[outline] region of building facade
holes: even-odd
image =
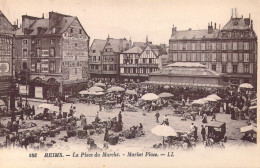
[[[23,80],[19,81],[20,94],[27,94],[31,97],[45,99],[49,97],[53,97],[69,95],[73,95],[86,86],[89,78],[88,64],[89,44],[89,37],[82,26],[77,17],[74,17],[53,12],[49,12],[49,18],[45,19],[44,17],[40,18],[24,15],[22,17],[22,27],[16,31],[16,37],[15,44],[16,50],[15,57],[16,71],[18,76],[20,75]],[[27,85],[26,90],[22,89]],[[26,74],[24,79],[24,76],[21,74]]]
[[[147,80],[148,80],[148,73],[150,73],[156,71],[160,68],[161,65],[159,57],[167,52],[161,47],[153,44],[147,40],[146,44],[145,46],[141,45],[136,45],[132,48],[120,54],[120,77],[121,81],[128,81],[143,82]],[[133,44],[137,44],[139,43],[135,43]]]
[[[13,25],[12,25],[1,11],[0,12],[0,87],[0,106],[4,106],[8,108],[10,108],[8,107],[14,108],[15,105],[13,91],[14,93],[13,78],[13,66],[12,62],[13,54],[13,41],[14,29]]]
[[[253,29],[253,23],[250,18],[236,17],[232,16],[229,21],[221,30],[216,28],[216,22],[213,29],[212,21],[208,26],[208,29],[199,30],[195,30],[177,31],[177,28],[173,26],[172,30],[172,34],[169,43],[169,58],[171,62],[198,62],[204,64],[206,67],[219,73],[223,73],[225,81],[232,85],[238,85],[242,83],[251,83],[256,86],[257,58],[257,37]]]
[[[92,44],[90,50],[90,58],[89,62],[90,66],[90,73],[92,78],[98,79],[102,79],[111,81],[112,80],[116,81],[119,80],[119,61],[120,53],[125,51],[129,49],[130,47],[130,41],[125,39],[114,39],[109,37],[105,40],[99,40],[95,39]]]

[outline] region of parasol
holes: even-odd
[[[195,100],[191,103],[193,104],[197,104],[202,105],[206,103],[206,102],[201,99],[197,99],[199,100]]]
[[[250,89],[255,88],[249,83],[244,83],[238,86],[241,88],[245,88]]]
[[[157,126],[151,129],[151,132],[154,134],[158,136],[163,136],[163,145],[164,143],[164,136],[177,136],[177,134],[175,130],[171,127],[166,125],[157,125]]]
[[[217,100],[212,97],[207,97],[205,98],[202,99],[205,100],[212,102],[216,102]]]
[[[251,125],[248,126],[242,127],[241,126],[240,131],[241,133],[250,132],[252,131],[253,132],[257,133],[257,128],[255,126]]]
[[[104,90],[102,88],[95,86],[94,86],[90,88],[89,87],[88,91],[97,92],[102,92]]]
[[[40,108],[45,108],[49,109],[54,106],[52,104],[42,103],[44,104],[41,104],[37,107]]]
[[[124,93],[132,95],[137,95],[138,93],[134,90],[126,90],[126,92]]]
[[[215,94],[213,94],[206,97],[209,98],[214,98],[216,100],[221,100],[221,98]]]
[[[110,88],[109,87],[108,92],[114,92],[125,91],[125,89],[121,87],[115,86]]]
[[[106,87],[106,85],[102,83],[95,83],[94,86],[101,87]]]
[[[170,93],[164,92],[162,94],[161,92],[158,96],[162,98],[173,97],[174,95]]]
[[[140,98],[143,100],[150,100],[148,101],[156,100],[160,97],[153,93],[148,93],[144,95]]]

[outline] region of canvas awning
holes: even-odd
[[[168,82],[152,81],[144,81],[146,82],[142,82],[142,84],[149,85],[160,85],[175,86],[180,86],[195,87],[202,87],[217,88],[221,88],[225,87],[223,85],[215,84],[206,84],[190,83],[182,83],[172,82]]]

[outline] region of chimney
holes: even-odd
[[[18,26],[18,18],[17,20],[17,28]]]
[[[132,48],[132,41],[130,36],[129,43],[129,47]]]
[[[216,29],[216,22],[214,25],[214,29]]]
[[[44,19],[44,12],[42,15],[42,19]]]
[[[237,12],[235,7],[235,16],[237,19]]]
[[[208,25],[208,34],[212,34],[213,32],[213,30],[212,21],[210,26],[210,22]]]
[[[176,26],[175,28],[173,24],[172,31],[172,36],[174,36],[176,34],[177,28]]]
[[[148,44],[148,35],[146,35],[146,44]]]
[[[233,18],[233,7],[232,9],[232,13],[231,18]]]
[[[250,25],[250,18],[244,18],[245,25],[248,26]]]
[[[251,29],[253,29],[253,20],[251,20]]]

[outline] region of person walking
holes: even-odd
[[[211,121],[216,120],[214,121],[218,121],[216,119],[216,114],[217,113],[213,112],[212,119]]]
[[[118,115],[118,117],[119,123],[121,121],[122,123],[122,117],[121,110]]]
[[[123,100],[121,106],[121,111],[124,112],[124,109],[125,105]]]
[[[201,124],[202,130],[201,128],[201,133],[203,141],[204,143],[206,140],[206,130],[204,126],[202,125]]]
[[[32,120],[35,114],[35,106],[33,105],[31,109],[31,114],[30,112],[31,115],[30,117]]]
[[[159,123],[160,112],[159,114],[158,110],[155,115],[156,119],[156,122]]]

